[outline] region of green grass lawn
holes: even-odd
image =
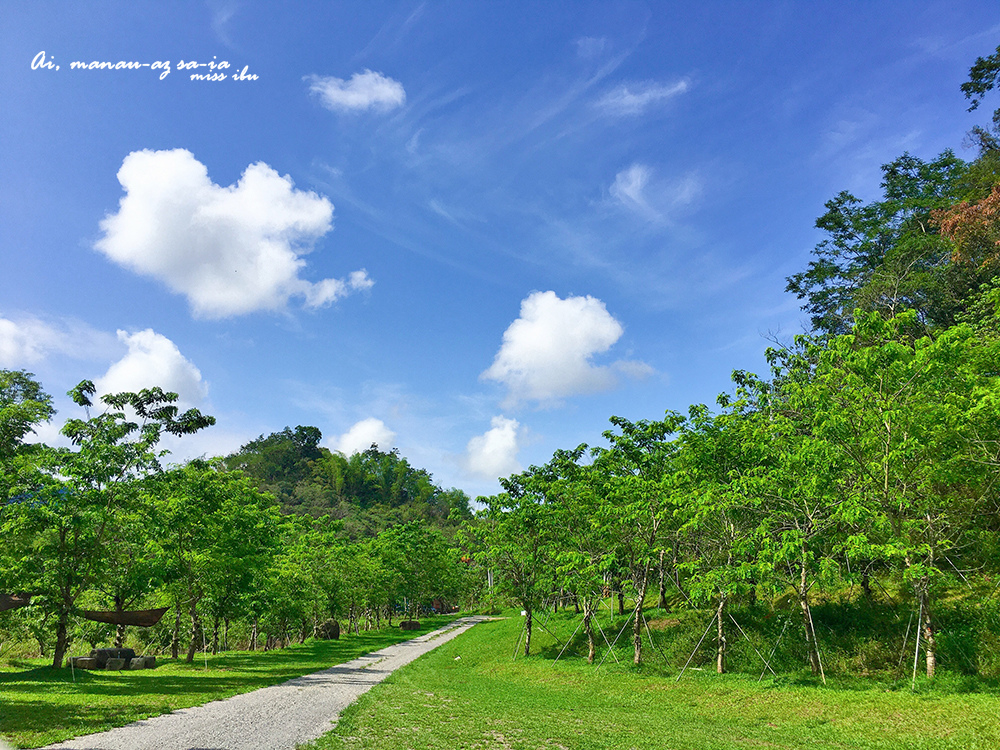
[[[339,641],[312,641],[286,649],[266,652],[228,652],[205,659],[200,653],[192,665],[160,659],[156,670],[112,672],[63,669],[56,671],[44,660],[22,660],[0,665],[0,737],[18,747],[30,748],[127,724],[140,719],[254,690],[351,660],[359,656],[433,630],[453,620],[455,616],[423,617],[420,630],[405,632],[397,628],[342,636]]]
[[[854,748],[951,748],[969,750],[1000,748],[1000,698],[993,683],[943,676],[932,686],[918,682],[917,692],[910,691],[909,682],[881,682],[868,678],[831,678],[825,687],[805,673],[757,681],[757,675],[716,675],[709,671],[689,671],[676,683],[677,671],[654,652],[648,654],[649,664],[635,670],[627,661],[625,648],[619,654],[620,664],[609,661],[597,671],[579,657],[556,659],[555,640],[539,629],[533,642],[542,656],[511,658],[522,620],[515,618],[482,624],[397,672],[345,711],[336,729],[309,747],[318,749],[435,748],[639,748],[707,750],[740,747],[833,749]],[[548,620],[548,627],[565,640],[576,624],[571,615],[561,613]]]

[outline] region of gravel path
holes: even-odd
[[[315,739],[332,728],[342,710],[394,671],[488,618],[474,616],[459,619],[446,627],[408,641],[391,646],[328,669],[248,693],[140,721],[126,726],[48,746],[47,750],[291,750],[299,744]]]

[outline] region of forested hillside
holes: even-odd
[[[460,489],[440,489],[427,471],[415,468],[395,450],[382,453],[375,444],[367,450],[347,457],[319,445],[322,435],[318,428],[298,426],[293,430],[288,428],[250,442],[223,460],[228,469],[241,471],[253,480],[259,489],[273,495],[278,501],[283,512],[308,514],[314,517],[329,515],[344,522],[344,532],[351,539],[373,536],[395,525],[418,521],[452,532],[465,520],[471,518],[470,499]]]

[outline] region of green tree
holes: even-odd
[[[460,576],[455,553],[451,551],[440,532],[419,522],[412,522],[386,530],[375,539],[375,547],[386,569],[395,576],[396,596],[407,601],[410,618],[416,618],[422,608],[430,608],[435,598],[445,601],[454,601],[460,588]]]
[[[16,503],[8,504],[9,524],[17,528],[16,536],[29,544],[17,553],[32,560],[32,585],[56,616],[56,642],[53,654],[53,667],[60,668],[68,645],[68,621],[79,596],[94,585],[106,571],[109,541],[120,529],[121,514],[135,504],[137,480],[160,471],[158,444],[164,432],[176,435],[191,434],[215,422],[195,409],[180,413],[175,403],[178,395],[155,388],[101,396],[104,411],[96,416],[89,416],[96,388],[91,381],[83,381],[68,395],[88,412],[88,419],[69,419],[61,430],[74,444],[75,450],[44,450],[40,460],[43,471],[37,475],[35,485],[25,489]]]
[[[525,612],[525,638],[524,654],[529,656],[532,635],[534,614],[542,605],[547,594],[551,591],[553,566],[553,511],[546,501],[547,480],[536,467],[500,480],[505,492],[494,496],[478,498],[486,506],[478,515],[476,524],[467,526],[467,533],[473,538],[479,563],[498,574],[498,587],[513,598]]]
[[[812,363],[804,351],[769,351],[775,378],[768,383],[744,373],[736,373],[737,399],[729,405],[740,413],[740,418],[730,422],[730,429],[740,430],[746,469],[733,475],[733,488],[741,495],[749,514],[750,531],[745,540],[750,547],[755,581],[775,593],[794,588],[802,616],[808,662],[814,675],[824,676],[811,609],[810,592],[816,581],[832,582],[838,574],[833,554],[840,513],[843,470],[836,449],[814,434],[810,405],[793,398],[802,385],[811,382]]]
[[[748,443],[743,424],[745,416],[738,407],[729,408],[720,415],[712,415],[706,406],[691,406],[689,418],[681,433],[676,478],[681,535],[687,549],[686,558],[682,565],[689,575],[688,583],[693,601],[714,602],[716,630],[716,669],[720,674],[726,671],[728,643],[727,634],[730,601],[752,590],[757,577],[755,551],[750,539],[753,515],[744,495],[739,489],[739,481],[755,468],[752,454],[748,457]]]
[[[673,462],[679,446],[669,439],[684,424],[684,416],[668,411],[664,420],[655,421],[641,420],[634,423],[620,417],[611,417],[610,421],[620,432],[610,430],[603,433],[610,446],[594,449],[594,470],[598,472],[603,486],[603,501],[600,506],[601,520],[609,529],[618,559],[624,562],[628,570],[635,600],[633,612],[633,663],[640,664],[644,621],[642,612],[651,573],[658,566],[662,531],[673,517],[674,501],[671,484],[673,479]]]
[[[976,523],[991,495],[993,477],[976,448],[984,430],[995,435],[999,416],[997,409],[996,344],[983,356],[983,342],[966,326],[955,326],[934,339],[911,337],[912,312],[887,321],[876,314],[860,315],[851,334],[834,338],[820,353],[815,376],[797,398],[814,410],[815,432],[838,450],[849,479],[841,487],[846,496],[840,518],[853,526],[844,546],[847,555],[884,560],[898,567],[917,597],[928,677],[934,677],[936,662],[935,592],[951,573],[961,569],[962,559],[975,553]]]
[[[24,518],[33,501],[33,494],[43,484],[49,481],[49,476],[44,473],[41,460],[45,457],[43,446],[23,443],[24,439],[39,423],[49,420],[54,413],[49,395],[45,393],[32,374],[24,371],[0,370],[0,533],[5,542],[0,548],[0,592],[22,590],[28,586],[34,566],[34,557],[30,554],[33,532]]]
[[[149,485],[153,505],[162,535],[158,541],[161,556],[167,561],[175,585],[183,594],[191,624],[187,662],[192,662],[200,640],[205,637],[198,605],[207,597],[211,599],[219,617],[232,616],[255,582],[255,572],[266,568],[274,554],[277,541],[278,512],[272,497],[261,493],[239,472],[228,472],[202,462],[193,463],[171,471]]]
[[[587,450],[586,444],[570,451],[558,450],[546,467],[551,477],[547,495],[555,516],[554,525],[555,572],[561,582],[575,595],[583,610],[583,629],[588,641],[588,663],[593,663],[596,653],[596,643],[592,623],[598,607],[604,596],[603,592],[606,576],[613,561],[613,541],[609,528],[600,522],[603,482],[601,475],[592,467],[579,463]]]
[[[803,308],[810,314],[814,330],[827,336],[850,332],[855,309],[876,311],[890,317],[905,310],[914,310],[921,327],[945,327],[952,324],[971,293],[988,278],[976,269],[949,263],[953,245],[940,236],[933,212],[947,208],[962,200],[984,197],[969,183],[970,166],[947,150],[929,163],[907,153],[882,167],[882,199],[866,204],[845,190],[826,203],[826,212],[815,224],[829,236],[815,247],[808,269],[788,277],[786,289],[805,301]]]
[[[25,448],[23,441],[36,425],[49,420],[55,412],[51,404],[51,397],[43,391],[41,385],[34,379],[34,375],[25,371],[0,370],[0,469],[4,470],[5,476],[10,469],[8,462],[12,460],[17,452]]]

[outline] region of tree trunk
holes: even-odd
[[[666,569],[664,563],[665,550],[661,550],[659,554],[659,597],[657,606],[665,611],[669,609],[666,597]]]
[[[622,588],[620,587],[617,593],[618,603],[618,615],[624,615],[625,612],[624,607],[624,593]]]
[[[179,658],[179,636],[181,625],[181,612],[180,601],[175,601],[175,620],[172,634],[171,647],[171,658],[175,660]]]
[[[583,627],[588,640],[588,656],[587,658],[588,664],[593,664],[596,654],[596,645],[591,622],[593,611],[590,604],[590,598],[585,596],[584,603],[584,614]]]
[[[185,663],[193,663],[194,656],[196,651],[198,637],[201,632],[201,623],[197,613],[197,600],[192,597],[189,607],[189,613],[191,620],[190,641]]]
[[[123,648],[126,634],[126,625],[119,623],[116,627],[115,648],[119,649]],[[121,597],[117,596],[114,599],[115,609],[120,616],[124,608],[124,603]]]
[[[929,580],[925,578],[921,583],[920,596],[920,602],[923,615],[921,624],[926,657],[926,672],[928,679],[934,679],[936,668],[936,643],[934,626],[932,621],[929,590]]]
[[[229,636],[230,621],[228,617],[224,619],[224,622],[223,651],[229,651],[228,634]]]
[[[821,671],[818,650],[808,597],[807,570],[804,563],[801,568],[799,584],[797,590],[800,607],[802,613],[807,649],[807,656],[813,676],[819,675]]]
[[[69,643],[68,632],[68,623],[69,619],[67,607],[63,607],[60,612],[57,627],[55,648],[53,654],[53,669],[61,669],[63,665],[63,660],[68,648]]]
[[[211,653],[214,655],[218,654],[219,647],[220,616],[216,615],[213,622],[212,647]]]
[[[253,619],[250,637],[249,650],[256,651],[258,646],[259,630],[259,617],[255,615]]]
[[[720,595],[719,604],[717,612],[717,673],[722,674],[726,672],[726,657],[727,643],[725,635],[724,621],[726,600],[725,595]]]
[[[635,609],[633,615],[634,619],[633,626],[633,644],[634,650],[633,663],[638,666],[641,661],[642,640],[643,618],[642,610],[647,586],[647,582],[644,577],[637,592],[637,599]],[[648,578],[648,569],[646,572]]]
[[[525,609],[526,615],[525,625],[526,631],[526,637],[524,651],[524,655],[527,656],[530,654],[530,646],[532,631],[532,626],[533,614],[530,607]]]

